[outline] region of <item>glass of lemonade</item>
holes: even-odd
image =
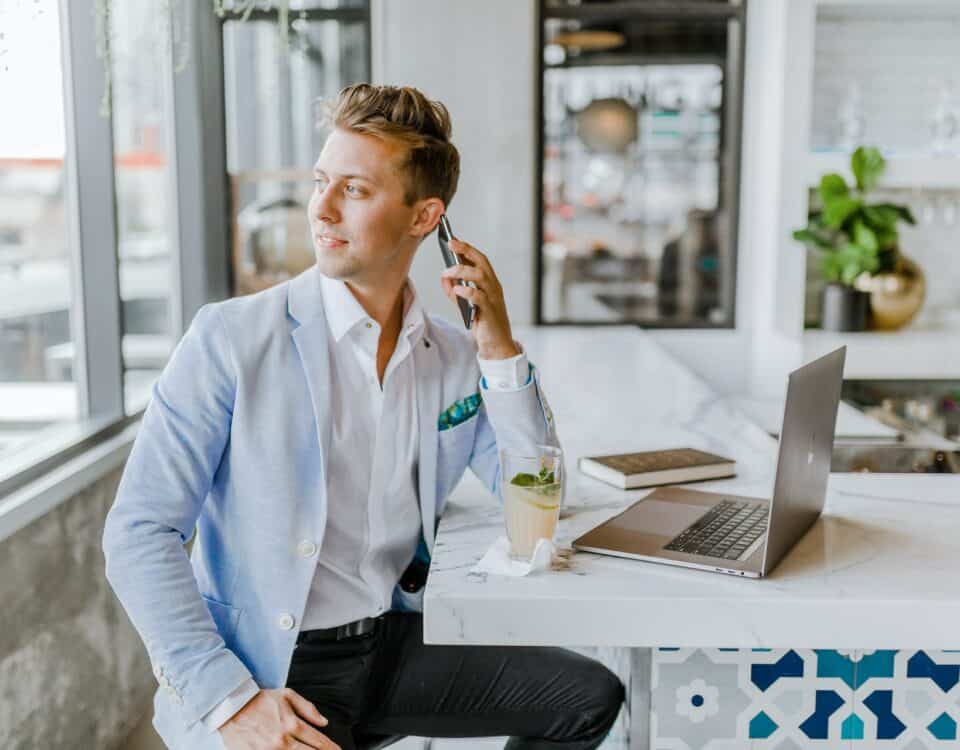
[[[507,536],[510,542],[510,554],[513,559],[530,560],[538,542],[542,538],[553,540],[559,516],[562,492],[563,466],[561,450],[552,446],[538,445],[528,452],[533,455],[521,455],[508,451],[501,451],[502,489]]]

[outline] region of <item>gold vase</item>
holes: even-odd
[[[872,315],[872,328],[879,330],[895,330],[909,323],[921,308],[925,297],[925,276],[920,266],[911,259],[899,253],[894,271],[875,274],[857,282],[857,288],[870,292],[870,304]]]

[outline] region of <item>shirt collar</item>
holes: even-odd
[[[325,313],[334,340],[338,343],[352,330],[363,323],[370,322],[376,325],[343,281],[331,278],[321,274],[322,299]],[[409,337],[420,332],[423,328],[424,314],[418,295],[412,281],[408,278],[404,287],[403,316],[400,333]]]

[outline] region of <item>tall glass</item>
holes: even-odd
[[[527,456],[508,451],[501,451],[502,489],[507,536],[510,542],[510,555],[513,559],[530,560],[540,538],[553,540],[559,516],[564,476],[561,450],[552,446],[538,445]]]

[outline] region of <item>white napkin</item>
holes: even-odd
[[[538,541],[530,561],[512,560],[509,555],[510,545],[506,536],[499,536],[476,565],[469,571],[478,573],[482,572],[510,576],[525,576],[533,571],[550,569],[552,560],[555,550],[555,545],[551,540],[543,538]]]

